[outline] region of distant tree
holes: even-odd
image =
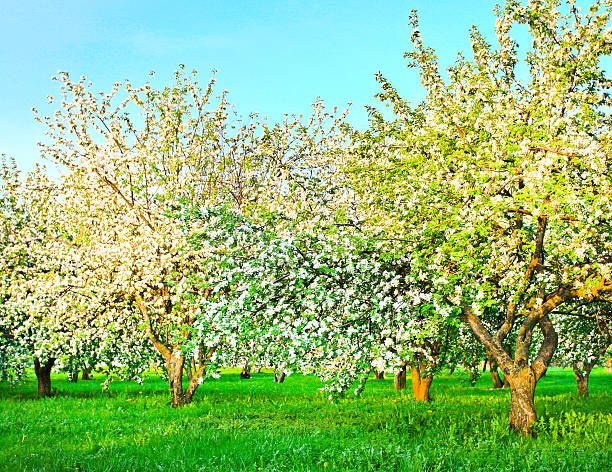
[[[608,303],[593,303],[583,304],[579,303],[568,307],[564,310],[558,310],[555,314],[555,324],[559,330],[559,346],[555,354],[555,359],[559,365],[572,368],[576,378],[578,395],[588,396],[589,377],[592,370],[602,359],[612,345],[612,306]]]

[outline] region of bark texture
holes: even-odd
[[[414,396],[417,401],[429,402],[430,400],[429,392],[433,380],[433,376],[421,377],[420,367],[415,366],[411,368],[411,376],[413,392]]]
[[[501,378],[498,369],[498,365],[494,358],[490,355],[489,360],[490,371],[493,385],[493,388],[498,389],[504,387],[504,383]]]
[[[503,388],[504,384],[501,378],[497,369],[493,370],[492,368],[491,372],[491,376],[493,385],[493,388],[498,389],[499,389]]]
[[[166,362],[169,384],[172,394],[172,407],[175,408],[184,406],[188,401],[184,394],[182,382],[183,378],[184,363],[185,359],[180,352],[178,353],[174,353]]]
[[[395,374],[394,379],[394,386],[395,390],[404,390],[406,387],[406,365],[405,365]]]
[[[172,394],[172,408],[178,408],[190,403],[196,390],[203,380],[208,363],[213,355],[216,351],[217,347],[213,347],[207,350],[201,343],[199,346],[198,362],[199,366],[191,375],[186,390],[183,386],[183,375],[186,361],[181,343],[169,344],[163,343],[155,331],[145,303],[140,296],[135,296],[135,300],[142,315],[146,322],[146,329],[147,335],[155,347],[165,359],[166,367],[170,389]],[[190,333],[185,333],[188,340],[190,336]],[[171,308],[171,304],[167,305]]]
[[[41,364],[40,360],[37,356],[34,360],[35,373],[37,378],[37,385],[38,395],[41,397],[47,397],[51,396],[51,371],[55,361],[55,358],[50,358],[45,364]]]
[[[511,429],[520,434],[525,435],[534,435],[533,425],[537,419],[535,408],[534,399],[535,389],[537,380],[533,370],[530,366],[526,366],[520,370],[516,376],[510,375],[508,379],[510,384],[511,394],[510,423]]]
[[[593,365],[591,364],[583,364],[582,370],[578,364],[573,364],[573,370],[577,384],[577,391],[579,395],[586,397],[589,395],[588,388],[589,378]]]

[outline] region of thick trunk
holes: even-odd
[[[375,370],[375,379],[380,380],[384,380],[385,378],[385,373],[386,372],[382,371]]]
[[[399,372],[396,373],[394,377],[394,386],[395,390],[402,390],[406,388],[406,365],[404,365]]]
[[[533,369],[529,366],[525,366],[515,375],[508,375],[511,392],[511,404],[509,420],[511,429],[520,434],[526,436],[530,436],[534,434],[533,426],[537,418],[535,410],[534,398],[536,383],[536,377]]]
[[[432,381],[433,381],[433,376],[421,377],[420,371],[419,367],[412,367],[411,372],[411,376],[413,392],[414,396],[417,401],[429,402],[430,398],[429,393]]]
[[[575,376],[577,384],[577,391],[580,396],[588,397],[588,388],[589,376],[593,366],[585,365],[582,370],[578,365],[574,364],[573,369]]]
[[[55,361],[55,358],[51,358],[42,366],[38,357],[37,356],[34,360],[35,373],[37,378],[38,395],[41,397],[47,397],[51,395],[51,372],[53,365]]]

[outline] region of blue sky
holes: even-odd
[[[44,107],[47,95],[56,95],[58,85],[50,79],[60,69],[77,76],[83,74],[93,81],[95,90],[107,90],[114,81],[128,78],[135,84],[146,82],[150,70],[156,70],[155,82],[159,85],[170,81],[171,73],[181,63],[200,72],[201,82],[206,82],[212,69],[217,69],[218,90],[227,89],[240,114],[257,112],[274,120],[286,113],[308,113],[310,105],[318,95],[329,105],[343,106],[352,101],[350,121],[359,127],[367,122],[363,105],[374,103],[373,95],[379,90],[373,74],[381,70],[406,97],[417,100],[422,92],[415,73],[406,69],[403,53],[410,48],[408,14],[413,7],[419,11],[422,36],[425,42],[438,50],[443,65],[450,65],[458,50],[469,50],[468,28],[477,23],[487,35],[492,32],[494,20],[491,10],[496,2],[483,0],[463,1],[314,1],[135,1],[102,0],[96,1],[0,0],[0,152],[15,157],[20,167],[27,169],[40,160],[35,142],[44,138],[42,127],[34,121],[31,106]]]

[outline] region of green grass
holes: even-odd
[[[0,384],[0,471],[177,471],[348,471],[352,470],[411,471],[608,471],[612,462],[612,376],[599,369],[591,374],[590,399],[577,397],[572,373],[552,368],[538,386],[536,404],[539,416],[538,435],[535,439],[517,437],[509,433],[507,416],[510,392],[489,390],[490,379],[487,373],[474,388],[460,376],[440,376],[433,381],[431,404],[419,404],[406,394],[394,392],[391,380],[370,381],[361,399],[351,397],[332,405],[318,392],[319,382],[312,376],[290,376],[284,384],[274,384],[270,373],[254,374],[251,380],[240,380],[236,371],[227,371],[220,379],[202,384],[192,404],[178,410],[170,409],[166,383],[151,376],[142,385],[120,381],[111,385],[111,392],[102,392],[99,379],[73,384],[54,376],[55,397],[37,400],[34,378],[19,386]]]

